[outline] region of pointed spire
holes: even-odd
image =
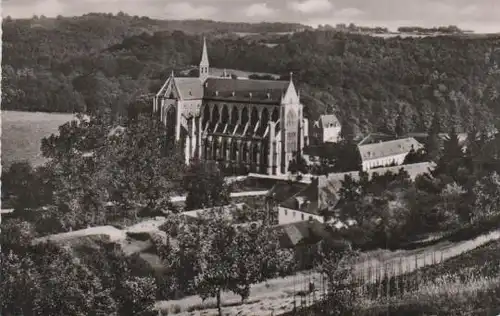
[[[293,80],[293,72],[290,72],[290,82],[294,81]]]
[[[203,44],[202,55],[200,63],[200,65],[204,65],[208,66],[209,65],[208,56],[206,41],[206,37],[204,35],[203,40]]]
[[[209,64],[207,48],[206,42],[206,38],[204,36],[203,38],[203,46],[201,60],[199,66],[199,78],[204,82],[209,76]]]

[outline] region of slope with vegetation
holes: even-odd
[[[209,48],[211,63],[214,67],[240,69],[247,71],[277,73],[287,78],[290,71],[294,72],[294,80],[298,82],[309,117],[313,118],[322,113],[337,113],[345,125],[350,123],[356,131],[394,131],[399,120],[404,131],[423,131],[429,127],[434,112],[438,112],[445,128],[455,124],[462,130],[474,126],[488,126],[494,124],[499,113],[498,106],[499,77],[498,64],[500,60],[499,39],[495,37],[479,39],[446,36],[420,39],[399,37],[388,39],[329,31],[304,31],[272,40],[279,45],[271,47],[240,38],[222,37],[209,35]],[[121,16],[93,15],[72,20],[63,18],[51,28],[32,28],[29,20],[4,20],[4,55],[3,64],[4,108],[21,110],[70,111],[85,109],[91,111],[105,107],[123,111],[123,107],[135,105],[150,106],[149,94],[157,90],[171,70],[181,70],[190,65],[197,64],[201,52],[200,37],[173,30],[167,26],[155,27],[163,22]],[[127,32],[115,30],[111,26],[117,24],[123,29],[131,25],[141,25]],[[90,23],[94,26],[89,31],[75,32]],[[161,32],[136,34],[134,30],[141,33],[146,28],[153,31],[159,28]],[[104,29],[114,30],[106,36],[100,33]],[[110,48],[99,41],[112,43]],[[25,41],[17,41],[20,35]]]

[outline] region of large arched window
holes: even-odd
[[[203,117],[202,124],[203,128],[205,128],[207,123],[210,119],[210,110],[208,105],[205,105],[203,109]]]
[[[242,111],[241,123],[244,127],[246,125],[249,119],[248,109],[245,106]]]
[[[276,108],[275,108],[272,113],[272,117],[271,118],[273,122],[277,122],[279,119],[279,110]]]
[[[264,136],[265,131],[267,127],[269,120],[269,113],[267,109],[265,108],[264,107],[261,117],[259,130],[258,132],[259,136]]]
[[[293,110],[289,110],[287,114],[286,121],[287,119],[286,126],[289,127],[293,126],[297,124],[297,118],[296,114]]]
[[[225,105],[223,106],[222,115],[222,119],[221,123],[224,124],[224,125],[229,123],[229,111],[227,105]]]
[[[233,106],[231,113],[231,123],[232,125],[236,125],[238,121],[239,116],[238,109],[236,106]]]

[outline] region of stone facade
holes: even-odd
[[[199,78],[178,78],[172,73],[155,97],[152,108],[168,129],[170,137],[184,144],[186,163],[195,158],[205,160],[217,161],[228,170],[232,170],[236,173],[247,172],[275,175],[287,173],[289,163],[295,152],[300,152],[308,142],[308,120],[303,117],[303,106],[300,101],[300,95],[296,89],[291,76],[289,81],[268,80],[245,80],[233,79],[227,76],[217,77],[210,76],[207,46],[204,39],[202,56],[199,68]]]

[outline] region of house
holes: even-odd
[[[362,161],[362,169],[365,171],[370,169],[392,165],[402,165],[407,155],[412,149],[417,150],[424,146],[412,137],[400,139],[383,142],[367,144],[362,144],[358,146]]]
[[[320,223],[333,223],[335,227],[340,228],[352,225],[352,221],[342,223],[337,219],[338,207],[340,200],[338,193],[342,187],[345,177],[350,176],[355,180],[359,180],[359,172],[355,172],[337,173],[313,178],[311,184],[299,191],[300,187],[297,184],[294,188],[289,184],[290,188],[286,191],[283,187],[280,191],[283,197],[287,192],[289,198],[283,199],[282,197],[278,204],[278,224],[281,225],[305,221],[314,220]],[[435,163],[429,162],[373,169],[367,171],[370,180],[375,174],[381,175],[388,172],[397,173],[402,169],[406,171],[412,181],[419,175],[428,173],[435,167]],[[274,191],[279,191],[278,188]]]
[[[312,133],[314,136],[320,143],[337,142],[340,140],[341,125],[337,117],[333,114],[328,114],[326,115],[321,115],[319,119],[313,123],[312,128]]]
[[[337,193],[338,189],[332,189],[332,187],[321,184],[318,178],[314,178],[309,186],[278,204],[278,225],[281,225],[306,221],[316,221],[320,223],[333,223],[335,227],[340,228],[345,227],[346,225],[337,220],[334,212],[335,207],[339,200]]]

